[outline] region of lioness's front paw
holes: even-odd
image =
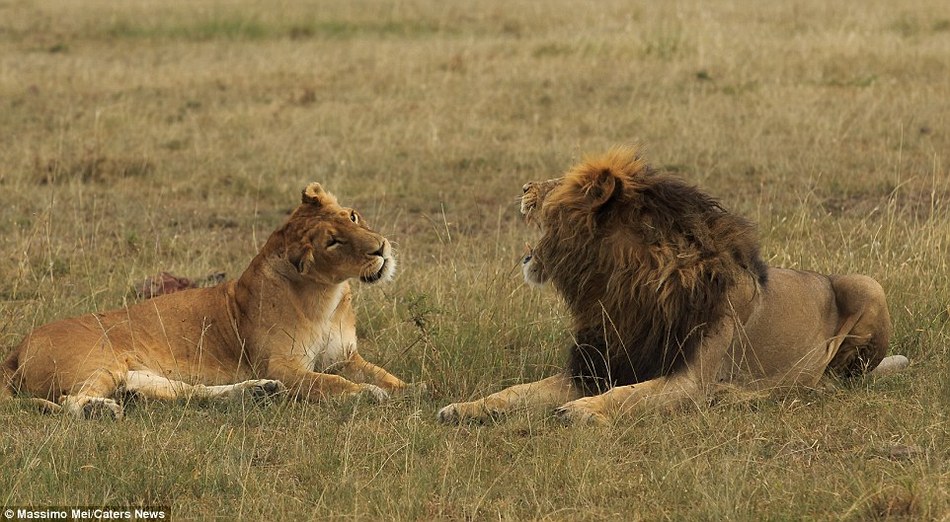
[[[424,382],[419,382],[415,383],[407,383],[401,387],[393,390],[393,394],[395,395],[411,397],[416,397],[425,395],[428,391],[428,385]]]
[[[556,409],[555,414],[562,422],[570,424],[589,424],[604,425],[608,424],[608,418],[596,407],[592,398],[588,397],[569,402]]]
[[[266,379],[258,379],[245,381],[235,385],[238,392],[236,396],[250,398],[256,400],[264,399],[272,397],[286,391],[286,387],[281,381]]]
[[[385,390],[375,385],[362,383],[364,384],[358,384],[360,390],[356,393],[360,396],[366,396],[377,403],[387,402],[390,398],[390,394]]]

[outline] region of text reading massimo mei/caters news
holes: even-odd
[[[167,507],[28,507],[13,506],[4,508],[0,513],[0,521],[53,520],[76,521],[132,521],[155,520],[166,522],[171,520],[171,510]]]

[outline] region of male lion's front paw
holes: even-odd
[[[440,422],[448,424],[456,424],[467,421],[478,422],[486,422],[496,420],[503,416],[503,412],[499,410],[487,407],[482,401],[474,401],[476,402],[453,403],[441,409],[438,413],[438,418]]]
[[[380,403],[388,401],[390,398],[390,394],[385,390],[376,385],[361,383],[363,384],[358,384],[359,388],[357,395],[361,397],[369,397],[373,402]]]
[[[569,402],[556,409],[555,414],[561,421],[567,424],[575,424],[604,425],[608,424],[607,416],[596,407],[595,402],[592,397],[588,397]]]
[[[457,424],[461,419],[461,414],[459,410],[459,404],[453,403],[439,410],[437,417],[440,422],[448,424]]]

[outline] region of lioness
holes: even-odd
[[[753,223],[729,213],[714,199],[687,183],[649,168],[635,148],[621,147],[573,167],[563,178],[526,184],[520,206],[527,222],[538,224],[543,235],[524,263],[524,277],[530,284],[552,283],[573,316],[573,336],[567,366],[562,373],[534,383],[515,386],[476,401],[450,404],[438,413],[442,422],[491,418],[518,409],[536,406],[560,406],[556,411],[564,420],[603,422],[614,416],[645,409],[667,409],[701,400],[724,383],[755,389],[815,385],[826,371],[847,377],[875,370],[893,370],[908,364],[903,355],[884,358],[892,328],[883,288],[871,278],[860,275],[827,276],[811,272],[768,267],[760,257],[758,237]]]
[[[241,394],[270,395],[287,388],[293,397],[317,400],[328,396],[367,393],[379,401],[408,385],[381,368],[364,360],[356,351],[355,319],[348,280],[355,277],[368,284],[391,279],[396,265],[389,242],[366,225],[357,211],[343,207],[317,183],[311,183],[302,191],[302,201],[282,227],[276,230],[240,277],[211,288],[192,289],[151,299],[122,309],[61,320],[37,328],[5,359],[0,397],[26,395],[51,412],[63,409],[77,417],[121,417],[124,411],[115,398],[122,391],[157,399],[195,398],[200,399],[228,398]]]

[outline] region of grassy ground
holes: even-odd
[[[321,181],[396,243],[402,272],[389,286],[358,288],[361,353],[407,379],[429,382],[432,394],[387,404],[139,405],[119,424],[40,416],[13,402],[0,406],[0,505],[171,505],[175,519],[645,519],[649,520],[950,519],[950,268],[950,175],[950,16],[941,0],[842,2],[596,2],[334,2],[167,1],[54,3],[0,0],[0,346],[11,347],[31,328],[56,318],[124,305],[135,282],[162,269],[193,277],[222,269],[235,277],[296,201],[306,181]],[[886,287],[896,330],[892,350],[912,357],[912,368],[897,376],[836,384],[783,397],[723,402],[678,416],[649,416],[608,428],[564,427],[542,414],[524,414],[492,426],[440,427],[433,418],[439,406],[551,373],[559,364],[567,319],[554,294],[528,290],[520,280],[518,259],[531,233],[518,219],[515,199],[523,182],[556,176],[584,154],[635,141],[644,144],[654,164],[688,178],[760,224],[765,254],[771,264],[833,272],[864,272]]]

